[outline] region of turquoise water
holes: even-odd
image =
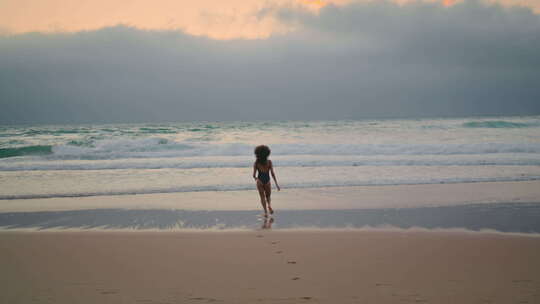
[[[251,168],[253,161],[252,149],[259,144],[269,144],[278,176],[284,188],[403,184],[530,180],[540,179],[540,116],[521,117],[395,120],[327,121],[225,122],[38,126],[0,126],[0,199],[13,199],[42,197],[83,196],[140,193],[157,193],[203,191],[253,190]]]

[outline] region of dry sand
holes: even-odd
[[[377,231],[265,231],[246,232],[35,232],[0,232],[0,303],[298,303],[540,303],[540,237],[482,233]]]

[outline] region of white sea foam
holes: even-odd
[[[251,182],[244,184],[220,184],[196,186],[192,186],[161,188],[146,188],[119,190],[84,192],[62,192],[52,193],[0,195],[0,200],[13,200],[26,199],[74,197],[109,196],[146,194],[167,193],[197,192],[210,191],[238,191],[253,190],[254,186]],[[390,180],[357,181],[344,182],[342,181],[331,181],[311,183],[287,183],[286,188],[291,189],[318,188],[343,187],[368,186],[414,185],[429,184],[440,184],[488,182],[498,182],[527,181],[540,180],[540,175],[536,176],[506,177],[484,177],[462,178],[446,178],[424,179]]]
[[[53,146],[53,156],[47,156],[48,159],[105,159],[136,158],[214,156],[244,156],[251,157],[253,152],[253,145],[238,143],[209,144],[185,142],[176,142],[161,138],[148,138],[137,140],[126,139],[97,141],[93,147],[86,147],[67,145]],[[484,143],[454,144],[439,143],[435,144],[272,144],[273,154],[280,155],[413,155],[448,155],[471,154],[520,153],[540,153],[540,143]]]
[[[500,154],[491,154],[421,155],[369,155],[365,156],[347,155],[278,155],[272,158],[275,164],[280,167],[336,167],[359,166],[540,166],[540,154],[530,153],[502,153]],[[0,161],[0,171],[8,171],[88,170],[154,169],[161,169],[165,168],[176,169],[217,168],[248,168],[252,166],[252,156],[217,156],[197,157],[192,157],[144,158],[126,158],[98,160],[45,160],[41,158],[27,159],[14,158]]]

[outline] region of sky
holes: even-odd
[[[137,0],[95,1],[51,0],[0,0],[0,124],[35,123],[77,123],[218,120],[350,119],[404,117],[437,117],[499,115],[540,115],[540,0],[505,0],[501,2],[473,0],[455,1],[317,0],[143,1]]]

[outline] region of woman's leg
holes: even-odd
[[[273,214],[273,210],[271,206],[271,184],[269,181],[267,184],[263,185],[266,199],[266,203],[267,203],[270,214]]]
[[[264,185],[258,180],[257,181],[257,188],[260,196],[261,202],[262,208],[263,206],[265,217],[267,214],[267,206],[266,202]]]

